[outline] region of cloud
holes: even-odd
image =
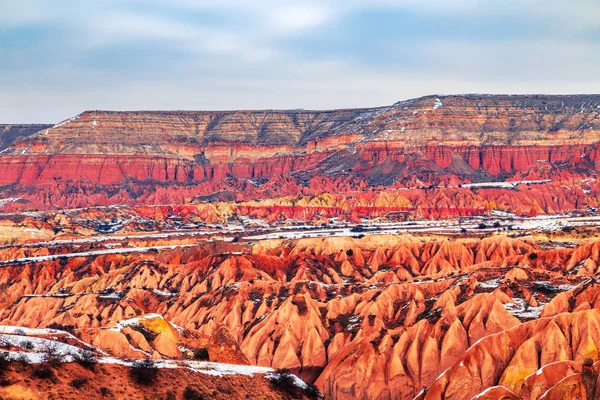
[[[190,40],[198,38],[203,31],[194,26],[160,17],[144,15],[137,13],[120,11],[97,14],[92,18],[86,20],[82,20],[80,28],[83,32],[87,32],[91,36],[93,45],[100,45],[113,43],[134,42],[138,40],[151,39],[184,40]]]
[[[275,1],[271,0],[77,0],[2,0],[0,19],[0,122],[57,121],[88,108],[129,109],[152,108],[324,108],[389,104],[400,99],[436,92],[565,92],[600,91],[596,70],[600,62],[600,4],[595,0],[503,0],[306,0]]]
[[[268,21],[277,31],[284,32],[296,32],[301,31],[319,26],[327,22],[332,16],[331,12],[325,7],[314,4],[293,4],[291,5],[284,5],[276,7],[273,11],[267,13],[268,17]]]

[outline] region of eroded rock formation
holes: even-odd
[[[291,369],[333,398],[411,398],[427,387],[426,398],[471,398],[491,388],[486,395],[527,396],[538,398],[570,373],[580,374],[584,358],[598,359],[597,301],[600,285],[595,281],[600,257],[598,240],[585,241],[578,246],[544,250],[537,241],[524,241],[499,235],[481,239],[448,240],[374,235],[359,239],[346,237],[313,239],[259,241],[254,244],[215,243],[132,254],[113,254],[4,265],[0,271],[2,324],[36,327],[67,326],[80,338],[112,354],[124,357],[186,358],[180,349],[207,347],[213,360]],[[565,370],[546,367],[561,362]]]

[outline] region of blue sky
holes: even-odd
[[[323,0],[319,1],[165,0],[0,0],[0,123],[37,122],[56,122],[88,109],[193,109],[332,108],[386,105],[402,99],[430,94],[475,93],[600,93],[600,0]]]

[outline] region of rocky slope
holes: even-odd
[[[0,155],[0,209],[7,211],[70,208],[124,204],[145,205],[195,203],[205,201],[264,201],[248,205],[259,213],[314,219],[325,207],[335,216],[354,219],[366,216],[385,216],[391,213],[407,213],[418,218],[432,219],[486,213],[491,209],[532,215],[565,213],[574,210],[584,212],[598,205],[597,169],[599,164],[600,96],[502,96],[468,95],[464,96],[429,96],[380,108],[324,111],[130,112],[89,111],[15,142]],[[288,199],[281,196],[332,196],[321,200],[318,208],[306,208],[304,198]],[[390,189],[398,194],[388,197]]]
[[[253,399],[276,400],[288,398],[285,393],[273,387],[265,376],[247,376],[242,374],[217,377],[182,368],[178,369],[160,368],[152,385],[134,384],[129,376],[130,369],[121,365],[101,363],[91,371],[74,363],[65,363],[54,369],[51,378],[36,377],[36,365],[23,365],[15,363],[4,376],[5,384],[0,387],[0,397],[8,399],[38,399],[42,400],[59,399],[114,399],[123,398],[138,399],[151,398],[160,399],[207,398],[224,400],[249,398]],[[185,393],[194,394],[199,397],[184,397]]]
[[[68,360],[82,347],[96,353],[104,386],[117,397],[182,396],[187,385],[215,398],[294,398],[315,392],[280,393],[271,379],[278,369],[288,369],[332,399],[590,399],[599,397],[600,289],[600,184],[597,180],[600,150],[600,96],[426,96],[379,108],[325,111],[125,112],[89,111],[33,134],[4,134],[0,163],[0,347],[14,356],[0,388],[0,397],[13,397],[26,386],[30,397],[78,397],[82,390],[103,395],[98,383],[90,379],[77,388],[69,382],[91,375],[70,361],[54,371],[54,381],[35,377],[40,345],[58,341]],[[154,389],[138,386],[125,374],[132,359],[151,359],[162,366]],[[221,375],[224,369],[253,373]],[[24,366],[24,352],[33,364]]]
[[[88,111],[15,143],[0,156],[0,185],[13,185],[4,196],[29,198],[41,188],[51,197],[66,196],[81,190],[106,193],[105,199],[91,198],[74,200],[70,206],[104,204],[108,201],[134,203],[140,197],[145,198],[156,191],[156,183],[170,186],[188,201],[194,196],[229,190],[246,199],[265,198],[256,192],[274,185],[273,179],[286,178],[305,189],[324,176],[343,177],[364,182],[367,187],[420,187],[490,181],[518,180],[525,176],[548,176],[554,180],[583,180],[595,177],[598,154],[600,96],[495,96],[471,95],[467,96],[433,96],[396,103],[392,106],[368,109],[321,111],[141,112]],[[37,201],[31,207],[50,207]],[[339,192],[345,189],[333,186],[327,189]]]
[[[52,125],[42,124],[0,124],[0,152],[4,151],[13,144],[17,140],[25,138],[34,134],[44,129],[52,128]]]
[[[153,357],[159,359],[186,359],[186,349],[206,348],[211,360],[290,369],[306,380],[314,382],[328,398],[344,399],[363,398],[411,398],[427,387],[426,398],[471,398],[495,385],[494,394],[500,391],[537,398],[571,373],[580,374],[584,358],[598,359],[596,344],[600,337],[596,331],[598,284],[595,280],[598,272],[600,242],[590,238],[573,247],[567,238],[559,242],[516,239],[501,235],[480,239],[443,239],[369,235],[359,239],[350,237],[264,240],[244,243],[210,242],[189,247],[161,248],[156,240],[153,250],[129,254],[104,254],[6,263],[0,271],[2,289],[0,321],[3,325],[68,328],[78,338],[118,357]],[[562,361],[565,371],[544,376],[544,366]],[[569,379],[581,382],[577,375]]]

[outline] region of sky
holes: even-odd
[[[290,1],[253,0],[0,0],[0,123],[55,123],[89,109],[144,110],[288,109],[292,108],[321,109],[388,105],[400,100],[431,94],[482,93],[600,93],[600,0],[352,0]]]

